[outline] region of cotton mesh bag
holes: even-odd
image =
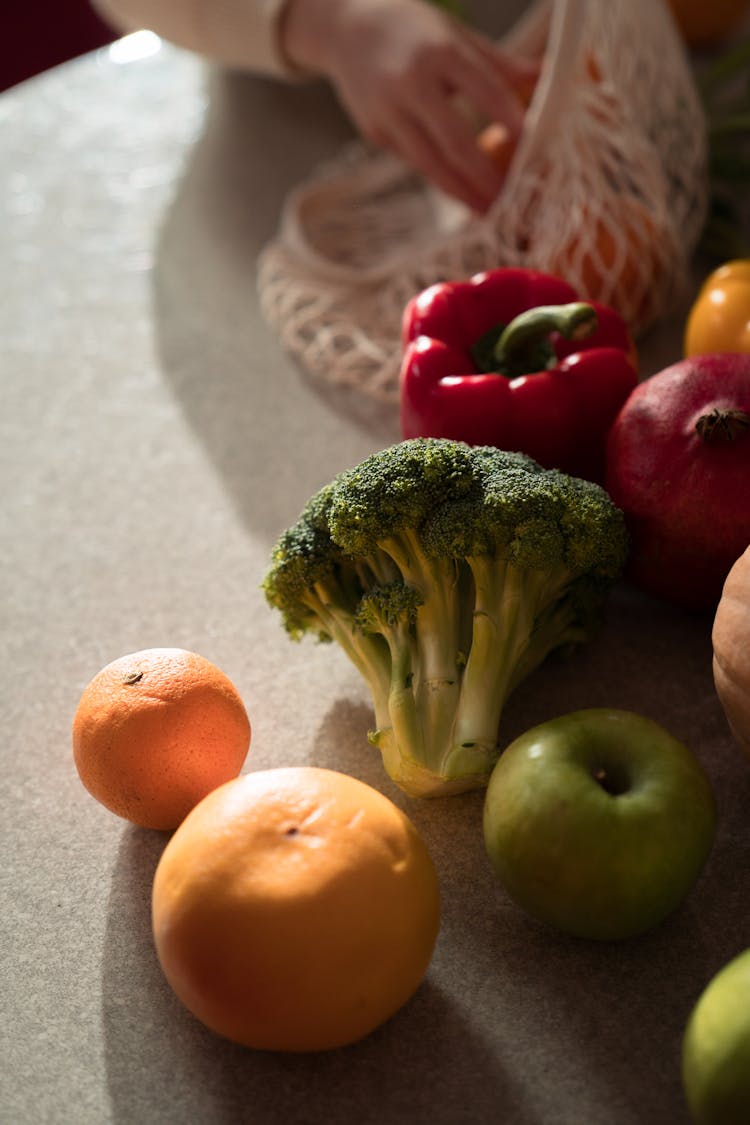
[[[480,217],[442,195],[397,159],[357,143],[317,170],[286,199],[277,233],[259,258],[258,283],[262,311],[286,348],[310,375],[332,385],[354,389],[381,402],[397,402],[402,310],[410,298],[436,281],[461,279],[502,265],[535,268],[565,277],[581,295],[616,307],[636,336],[669,310],[680,295],[705,217],[707,201],[707,147],[704,115],[683,41],[664,0],[540,0],[500,43],[514,54],[541,59],[541,69],[502,189],[487,214]]]

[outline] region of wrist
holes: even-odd
[[[287,0],[280,24],[280,42],[282,53],[294,69],[316,75],[328,75],[329,63],[339,14],[347,0]]]

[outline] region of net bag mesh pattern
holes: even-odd
[[[311,376],[359,391],[381,402],[397,401],[401,316],[410,297],[437,281],[462,279],[484,270],[511,265],[541,269],[566,278],[583,296],[609,303],[624,316],[636,336],[668,310],[679,295],[704,221],[707,202],[707,149],[705,119],[687,54],[667,6],[660,0],[545,0],[538,2],[501,42],[509,50],[542,59],[541,72],[504,185],[489,212],[480,218],[438,192],[396,158],[353,143],[334,160],[318,169],[287,198],[276,235],[260,254],[258,284],[262,312],[287,349]]]

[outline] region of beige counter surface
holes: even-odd
[[[678,1125],[686,1121],[679,1079],[679,1042],[689,1010],[710,975],[750,941],[750,770],[729,737],[712,687],[709,624],[620,589],[600,637],[568,662],[552,662],[518,690],[505,712],[507,738],[544,718],[581,706],[626,706],[662,722],[694,748],[714,782],[720,813],[718,840],[708,868],[684,907],[653,934],[613,947],[569,940],[540,928],[513,906],[490,873],[482,846],[480,793],[437,802],[411,801],[390,785],[364,735],[371,719],[366,689],[337,649],[291,644],[258,590],[271,545],[315,487],[398,435],[395,419],[328,395],[290,362],[260,316],[255,289],[256,254],[274,230],[284,192],[349,136],[348,128],[326,93],[229,75],[210,80],[196,60],[164,47],[150,57],[120,65],[106,50],[34,80],[0,97],[0,263],[2,539],[0,558],[2,785],[0,789],[0,1120],[4,1125],[408,1123],[414,1125]],[[149,883],[166,837],[129,826],[99,807],[77,781],[70,750],[70,724],[82,687],[103,664],[122,654],[154,645],[182,646],[203,653],[230,674],[247,702],[254,728],[247,769],[306,762],[345,770],[382,789],[410,813],[435,857],[443,896],[443,924],[428,977],[407,1008],[361,1044],[328,1054],[296,1057],[254,1053],[217,1039],[183,1010],[161,977],[149,931]],[[643,342],[644,367],[652,371],[676,356],[679,317]]]

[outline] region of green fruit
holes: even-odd
[[[691,1114],[698,1125],[747,1125],[750,1120],[750,948],[733,959],[712,978],[699,999],[688,1022],[683,1044],[683,1084]]]
[[[503,752],[491,775],[484,805],[484,839],[490,862],[510,896],[529,914],[567,933],[590,939],[620,940],[653,928],[680,904],[701,873],[714,841],[716,813],[710,782],[694,755],[665,729],[647,718],[625,711],[592,708],[546,722],[521,735]]]

